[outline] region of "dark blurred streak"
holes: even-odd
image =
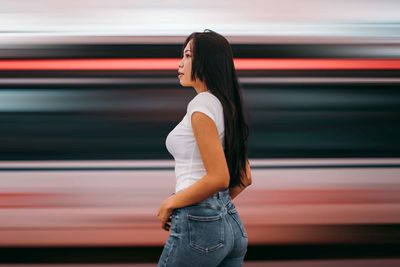
[[[144,81],[131,89],[126,85],[122,88],[113,88],[112,84],[103,85],[101,90],[94,85],[89,88],[76,87],[72,90],[62,87],[55,90],[56,84],[42,89],[40,85],[34,85],[37,89],[10,89],[3,88],[0,94],[1,107],[0,120],[2,127],[0,135],[2,141],[0,159],[4,160],[41,159],[66,159],[66,155],[71,159],[165,159],[169,157],[164,148],[162,136],[166,136],[171,129],[171,125],[177,124],[185,114],[186,104],[194,94],[188,90],[173,88],[173,85],[149,84],[142,90]],[[259,84],[243,83],[245,104],[248,106],[252,131],[250,138],[250,153],[256,158],[281,157],[393,157],[400,155],[400,142],[397,138],[400,134],[400,92],[397,85],[388,83],[375,84],[329,84]],[[74,140],[72,147],[67,140]]]
[[[33,59],[38,58],[42,59],[61,58],[173,58],[182,56],[182,43],[172,44],[111,44],[89,44],[83,45],[69,44],[33,45],[27,45],[14,48],[0,48],[0,59]],[[234,43],[232,48],[235,58],[351,58],[400,58],[400,46],[398,43],[385,44],[370,44],[366,43],[358,44],[302,44],[290,43],[256,44]]]

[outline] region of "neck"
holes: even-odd
[[[205,84],[203,82],[199,81],[193,86],[197,93],[199,93],[209,91]]]

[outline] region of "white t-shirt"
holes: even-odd
[[[168,135],[166,139],[166,146],[168,151],[175,158],[175,172],[176,180],[175,193],[183,189],[188,187],[204,176],[206,172],[191,125],[191,116],[196,111],[202,112],[212,119],[216,125],[221,143],[224,149],[224,125],[223,108],[221,103],[218,98],[209,91],[205,91],[197,94],[188,104],[187,108],[187,112],[181,121]]]

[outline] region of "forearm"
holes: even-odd
[[[214,179],[205,175],[199,180],[190,186],[178,192],[173,195],[172,208],[174,209],[183,207],[195,204],[204,200],[211,196],[215,193],[223,189],[220,183],[214,182],[218,179]]]

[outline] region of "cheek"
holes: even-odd
[[[192,71],[191,67],[188,67],[185,72],[185,74],[190,81],[191,71]]]
[[[182,78],[184,79],[182,80],[185,84],[186,85],[190,85],[191,83],[191,81],[190,74],[185,75],[187,74],[185,74]]]
[[[191,82],[191,75],[190,70],[186,76],[185,74],[185,78],[186,82]]]
[[[192,64],[190,60],[187,60],[185,64],[185,67],[187,72],[191,72]]]
[[[190,82],[190,75],[189,74],[187,75],[185,74],[183,78],[185,79],[183,80],[187,83]]]

